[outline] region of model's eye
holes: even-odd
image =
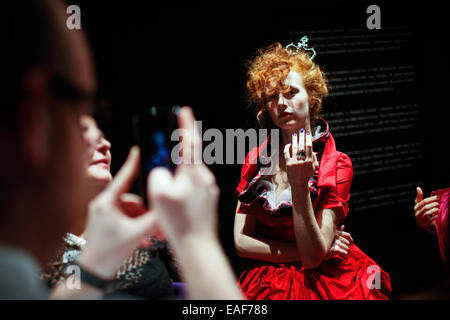
[[[278,95],[279,94],[272,94],[274,95],[270,95],[268,98],[268,100],[273,100],[277,99]]]
[[[283,94],[285,98],[290,99],[294,97],[299,91],[297,88],[292,88],[291,86],[290,90]]]

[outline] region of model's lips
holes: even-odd
[[[282,118],[287,117],[292,115],[292,113],[285,112],[281,112],[283,113],[280,113],[279,117]]]

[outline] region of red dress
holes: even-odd
[[[300,263],[273,263],[265,261],[248,259],[247,267],[240,277],[239,284],[247,299],[291,300],[328,299],[387,299],[391,291],[390,276],[379,267],[377,263],[360,250],[356,245],[352,244],[345,259],[336,254],[323,261],[318,267],[311,269],[304,269]],[[270,184],[263,176],[263,171],[257,160],[260,152],[270,144],[267,139],[261,146],[250,151],[242,168],[241,179],[236,191],[238,198],[241,202],[238,213],[255,215],[257,222],[257,235],[268,238],[295,241],[293,226],[291,192],[280,195],[280,200],[276,203],[270,189]],[[313,147],[320,160],[318,172],[311,179],[309,184],[315,213],[321,208],[328,209],[341,207],[342,216],[338,216],[338,225],[343,222],[348,211],[349,194],[353,173],[351,161],[348,156],[336,150],[334,139],[329,132],[328,124],[322,119],[322,127],[326,127],[322,133],[314,135]]]

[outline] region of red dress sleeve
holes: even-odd
[[[324,202],[323,209],[332,209],[340,208],[336,211],[337,217],[337,221],[340,225],[345,219],[349,210],[348,202],[350,197],[350,189],[352,181],[353,175],[353,169],[351,160],[349,156],[343,153],[339,152],[339,157],[337,162],[336,171],[336,187],[327,188],[326,192],[322,201]]]

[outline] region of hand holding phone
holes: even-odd
[[[154,106],[147,108],[133,117],[133,135],[134,143],[140,147],[141,155],[140,171],[138,175],[137,188],[138,193],[147,203],[147,190],[146,183],[149,172],[156,167],[163,167],[168,169],[173,172],[176,166],[171,156],[171,152],[177,142],[171,140],[172,134],[177,128],[177,117],[180,107],[176,106]]]

